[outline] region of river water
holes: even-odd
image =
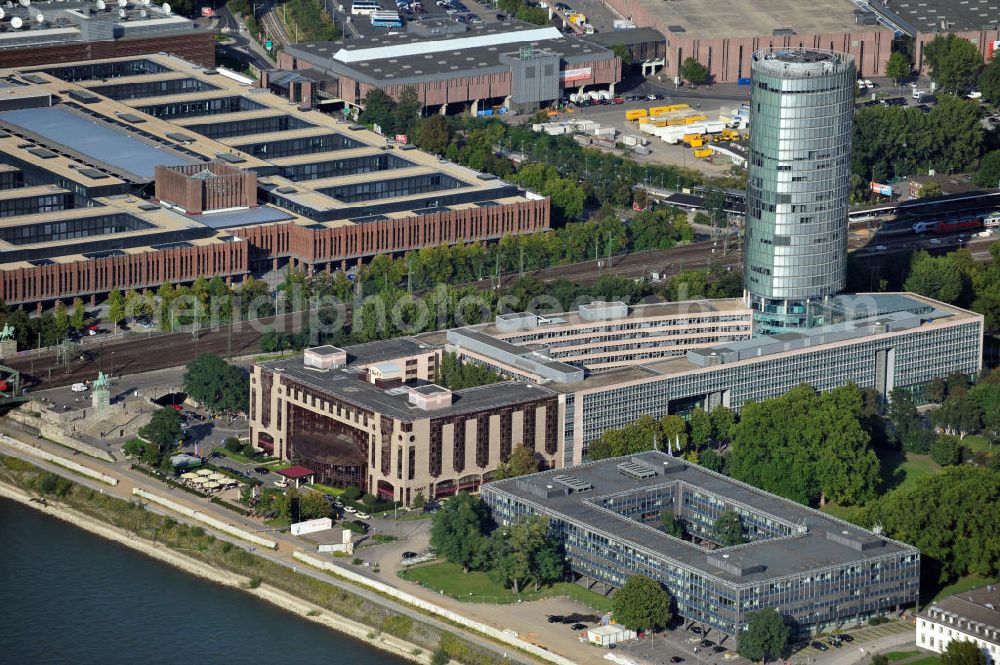
[[[401,665],[406,662],[286,612],[239,591],[207,582],[14,502],[0,499],[0,663],[21,664],[121,665],[172,664],[195,665],[227,664],[334,665]]]

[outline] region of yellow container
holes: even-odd
[[[669,105],[665,107],[670,111],[677,111],[690,108],[689,104],[680,103],[682,104],[677,104]]]
[[[658,118],[654,119],[650,119],[650,124],[657,127],[663,127],[667,126],[667,121],[662,118]]]
[[[651,120],[650,118],[646,117],[640,117],[638,121],[638,124],[642,125],[643,124],[647,124],[652,121]]]
[[[683,135],[682,139],[685,143],[694,148],[701,147],[704,142],[703,136],[701,134],[694,133]]]
[[[706,147],[704,148],[698,148],[693,151],[694,158],[705,158],[712,155],[715,151],[711,148]]]
[[[627,120],[635,120],[645,118],[648,116],[648,111],[645,109],[633,109],[625,112],[625,116]]]
[[[650,107],[649,112],[650,116],[655,117],[663,116],[671,112],[671,107],[667,106],[663,106],[661,107]]]

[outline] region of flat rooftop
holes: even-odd
[[[1000,2],[993,0],[903,0],[890,3],[886,8],[876,7],[879,12],[890,11],[914,27],[920,32],[932,33],[942,31],[942,21],[946,24],[948,31],[969,31],[1000,28]]]
[[[879,26],[859,26],[854,17],[855,4],[849,0],[829,0],[820,7],[815,3],[790,3],[783,0],[751,0],[736,4],[722,0],[635,0],[652,16],[657,18],[669,41],[672,37],[709,38],[771,36],[775,30],[789,29],[798,35],[854,32],[864,29],[873,30]]]
[[[491,23],[469,26],[462,32],[429,36],[405,32],[378,35],[346,40],[301,43],[286,47],[289,53],[321,70],[353,74],[367,81],[417,81],[464,76],[469,76],[470,72],[487,73],[507,71],[508,66],[501,61],[501,55],[518,54],[520,47],[530,47],[535,50],[556,53],[569,63],[611,59],[615,55],[598,44],[562,34],[557,28],[550,26],[541,27],[515,22],[509,23]]]
[[[738,585],[751,585],[782,576],[799,574],[825,567],[872,560],[893,555],[919,553],[916,548],[881,536],[797,503],[760,490],[662,452],[651,451],[625,457],[614,458],[490,483],[484,489],[513,496],[530,505],[537,511],[560,520],[573,523],[639,549]],[[617,495],[649,490],[674,483],[715,495],[731,503],[774,518],[792,529],[792,535],[713,550],[676,538],[609,509],[606,500]],[[632,462],[652,471],[654,475],[639,479],[619,471],[618,464]],[[591,487],[581,491],[563,492],[558,476],[569,476],[578,487]],[[742,571],[740,575],[709,562],[716,557]]]
[[[430,352],[429,346],[413,338],[406,337],[346,347],[347,364],[339,368],[323,370],[305,366],[302,357],[259,363],[261,367],[289,378],[293,381],[352,404],[362,409],[370,410],[404,421],[457,415],[542,399],[555,395],[551,390],[529,383],[521,382],[502,382],[452,392],[452,405],[426,411],[409,403],[409,384],[401,385],[395,382],[386,389],[358,378],[360,367]]]

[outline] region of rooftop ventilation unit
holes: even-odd
[[[557,483],[567,488],[572,492],[581,492],[593,489],[593,485],[577,478],[573,476],[563,474],[552,477],[552,480]]]
[[[631,460],[627,462],[619,463],[616,467],[620,473],[636,480],[642,480],[657,476],[656,470],[652,467],[638,460]]]

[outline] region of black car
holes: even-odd
[[[571,626],[571,629],[575,631],[579,631],[585,629],[586,625],[582,623],[576,623]]]
[[[371,527],[368,523],[361,520],[353,520],[352,523],[361,529],[364,533],[368,533]]]
[[[547,623],[563,623],[564,617],[559,615],[547,615]]]
[[[836,636],[834,637],[836,637],[844,642],[848,642],[849,643],[853,642],[853,637],[849,634],[840,634]]]
[[[929,113],[932,109],[930,105],[926,104],[920,104],[916,107],[922,112],[925,113]]]
[[[426,513],[433,513],[437,512],[440,508],[440,503],[436,501],[431,501],[424,505],[423,512]]]
[[[829,647],[822,642],[818,641],[814,641],[810,643],[812,647],[822,652],[828,651]]]
[[[712,648],[713,653],[724,653],[728,650],[724,647],[719,645],[717,645]]]
[[[404,551],[402,555],[403,560],[404,559],[408,559],[417,557],[419,555],[415,552],[409,551]]]
[[[269,471],[270,470],[265,467],[254,467],[253,472],[259,475],[264,475],[268,473]]]
[[[715,643],[713,641],[706,639],[705,639],[701,641],[700,645],[705,648],[715,647]]]
[[[671,663],[675,664],[684,662],[683,658],[678,656],[674,656],[669,659]]]
[[[882,104],[889,106],[906,106],[907,104],[906,99],[902,97],[895,97],[882,100]]]
[[[699,626],[694,626],[690,628],[690,631],[695,634],[698,635],[702,634],[702,630]]]

